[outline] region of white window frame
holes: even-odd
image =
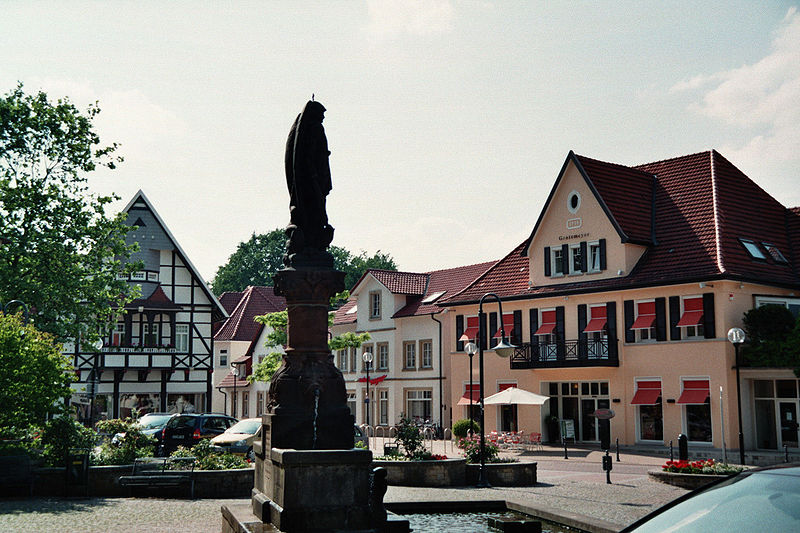
[[[412,341],[403,341],[403,370],[411,370],[416,369],[416,342]]]
[[[151,324],[148,322],[143,322],[143,345],[146,347],[156,347],[160,342],[160,325],[158,322],[154,322]],[[150,335],[153,339],[152,344],[148,344],[148,338]]]
[[[429,406],[428,412],[429,411],[432,418],[433,414],[433,397],[432,390],[428,389],[410,389],[405,391],[406,403],[406,410],[407,416],[413,420],[414,415],[411,406],[412,402],[427,402]],[[424,407],[422,411],[425,411]]]
[[[644,343],[657,342],[657,333],[655,324],[648,329],[636,329],[636,343]],[[655,299],[646,299],[644,300],[638,300],[634,301],[635,310],[634,317],[634,323],[639,317],[639,304],[652,302],[655,307]]]
[[[569,247],[569,275],[578,275],[583,273],[579,263],[576,267],[575,263],[576,257],[580,258],[581,252],[581,248],[580,244],[570,244]]]
[[[587,243],[587,251],[588,255],[587,260],[587,271],[590,273],[601,272],[600,263],[600,241],[591,241]]]
[[[377,320],[381,318],[381,300],[382,300],[380,291],[369,291],[369,319],[373,320]]]
[[[699,339],[704,338],[704,324],[700,324],[695,326],[680,326],[684,331],[686,339]],[[681,303],[681,317],[685,312],[685,300],[700,299],[702,302],[702,295],[691,295],[689,296],[682,296],[680,301]]]
[[[146,275],[145,271],[136,271],[131,274],[131,280],[138,281],[146,281]]]
[[[379,389],[379,418],[378,425],[388,425],[389,415],[389,391],[386,389]]]
[[[124,272],[121,272],[116,274],[116,280],[123,280],[127,281],[129,278],[128,274]]]
[[[662,416],[661,414],[662,426],[662,441],[657,440],[643,439],[641,429],[641,412],[640,414],[641,405],[636,405],[635,416],[635,434],[636,442],[647,443],[659,443],[663,444],[663,438],[666,430],[665,426],[664,407],[666,403],[663,390],[663,379],[660,377],[643,377],[639,378],[635,378],[635,382],[634,393],[638,391],[638,382],[643,381],[659,381],[661,384],[661,408]]]
[[[389,347],[388,343],[377,343],[378,351],[377,361],[378,365],[377,368],[380,370],[384,370],[388,369],[389,363]]]
[[[425,369],[433,369],[433,344],[432,340],[420,340],[420,368]]]
[[[565,275],[563,252],[563,248],[559,246],[557,247],[551,247],[551,277],[560,277]]]
[[[158,282],[159,280],[159,274],[158,272],[148,271],[146,274],[147,278],[147,281],[154,282]]]
[[[337,351],[337,355],[339,364],[339,368],[341,372],[348,372],[348,349],[341,349]]]
[[[124,341],[125,333],[125,324],[121,322],[117,322],[111,334],[110,342],[111,346],[122,346]]]
[[[181,352],[188,352],[189,346],[190,328],[188,324],[175,324],[175,345],[176,351]]]
[[[222,349],[219,353],[219,367],[227,367],[228,365],[228,353],[227,349]]]

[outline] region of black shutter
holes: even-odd
[[[606,325],[608,340],[608,353],[609,359],[618,360],[618,346],[616,312],[616,302],[606,302],[606,313],[607,321]]]
[[[666,297],[655,298],[655,303],[656,319],[655,323],[656,331],[656,341],[667,341],[666,312]]]
[[[480,345],[485,351],[487,348],[487,326],[486,313],[482,313],[479,318],[480,341]]]
[[[715,325],[714,294],[715,293],[703,293],[703,307],[704,313],[703,317],[704,333],[704,338],[716,338]]]
[[[588,336],[583,330],[587,327],[587,304],[579,304],[577,308],[578,314],[578,337],[579,341],[578,348],[578,355],[580,359],[585,359],[588,354],[588,348],[587,344]]]
[[[680,296],[671,296],[669,299],[669,312],[670,334],[670,340],[681,340],[681,333],[680,329],[677,325],[680,320]]]
[[[460,352],[460,351],[464,351],[464,342],[459,340],[462,335],[463,335],[464,331],[464,315],[456,315],[456,350]]]
[[[606,270],[607,266],[606,257],[606,239],[600,239],[599,242],[600,270]]]
[[[570,272],[570,263],[571,265],[569,254],[569,244],[562,244],[562,273],[567,276]]]
[[[513,313],[513,330],[511,333],[511,343],[518,346],[522,343],[522,314],[521,310],[514,310]]]
[[[623,302],[624,306],[624,313],[625,335],[625,343],[634,343],[636,338],[635,330],[630,329],[635,319],[634,304],[634,300],[626,300]]]
[[[544,247],[544,275],[549,277],[551,274],[551,260],[550,247]]]
[[[555,329],[557,346],[557,358],[562,361],[565,359],[565,324],[564,307],[559,305],[556,309],[556,325]]]
[[[498,325],[498,317],[496,312],[490,312],[489,315],[489,330],[488,334],[489,342],[489,347],[492,348],[498,344],[499,339],[495,338],[495,334],[499,328]]]
[[[535,334],[539,327],[538,312],[536,308],[529,309],[529,318],[530,326],[529,324],[531,349],[531,361],[539,361],[539,353],[538,338]]]
[[[589,262],[587,256],[587,242],[585,241],[580,242],[581,266],[581,271],[585,273],[588,271],[588,266]]]

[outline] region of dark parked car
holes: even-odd
[[[800,465],[795,464],[745,471],[735,476],[689,493],[653,512],[624,529],[621,533],[640,533],[672,531],[693,533],[720,532],[795,532],[800,531]]]
[[[162,431],[161,444],[161,453],[168,456],[180,446],[191,447],[202,439],[210,439],[221,434],[238,420],[234,418],[223,414],[189,414],[185,413],[172,416]]]
[[[138,419],[137,423],[141,429],[143,434],[156,438],[156,450],[158,450],[161,444],[162,431],[168,421],[173,415],[169,413],[154,412],[145,414]],[[125,436],[125,432],[115,434],[112,439],[112,443],[119,444],[121,439]]]

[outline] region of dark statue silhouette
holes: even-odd
[[[324,129],[322,125],[325,109],[319,102],[309,101],[296,119],[290,131],[286,146],[285,161],[286,178],[290,196],[290,223],[286,230],[287,238],[287,253],[284,259],[285,266],[293,268],[306,267],[332,266],[332,257],[326,251],[333,238],[333,229],[328,223],[325,204],[327,196],[332,188],[331,175],[328,158],[330,154]]]

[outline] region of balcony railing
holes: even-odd
[[[523,343],[516,348],[510,363],[512,369],[552,368],[567,367],[619,366],[617,343],[617,339],[604,339],[602,340],[574,340],[558,341],[551,343]]]
[[[103,346],[101,350],[102,353],[176,353],[177,350],[173,347],[169,346]]]

